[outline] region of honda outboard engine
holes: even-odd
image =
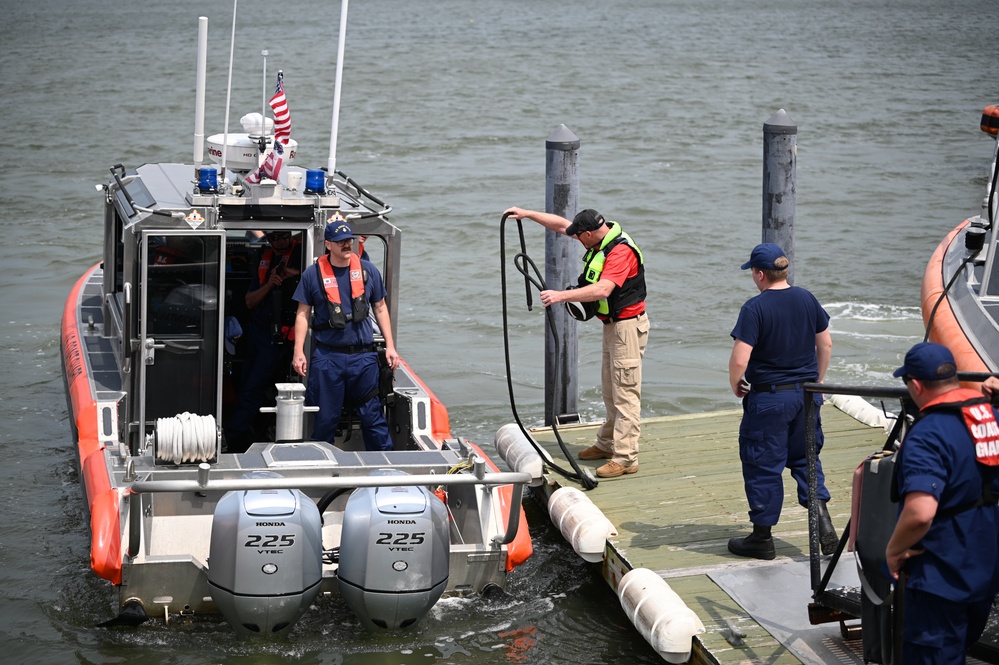
[[[449,577],[449,525],[446,505],[423,486],[357,488],[348,500],[343,520],[338,575],[339,591],[345,601],[366,626],[385,629],[405,628],[418,622],[442,595]],[[381,469],[371,475],[407,475],[401,471]]]
[[[212,599],[235,630],[245,635],[281,635],[288,631],[311,604],[320,591],[322,576],[321,520],[317,505],[298,490],[280,489],[230,491],[222,497],[215,509],[211,535],[208,580]],[[246,474],[246,478],[273,478],[281,475],[264,471]]]

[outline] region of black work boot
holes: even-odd
[[[821,553],[824,555],[830,555],[834,553],[838,545],[839,540],[830,516],[828,510],[826,502],[819,502],[819,517],[818,522]]]
[[[741,556],[767,560],[775,559],[775,548],[771,534],[771,527],[767,526],[754,525],[752,534],[743,538],[733,538],[728,541],[728,549],[731,553]]]

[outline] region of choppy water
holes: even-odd
[[[709,3],[669,0],[498,0],[494,2],[366,0],[351,4],[337,166],[392,205],[405,235],[399,350],[450,408],[454,432],[486,444],[510,417],[501,344],[498,227],[507,206],[544,207],[544,139],[562,122],[580,137],[581,203],[623,223],[642,246],[647,260],[653,329],[645,367],[644,414],[652,416],[734,407],[727,389],[728,333],[753,284],[737,268],[760,237],[763,122],[781,107],[798,123],[796,281],[816,293],[832,315],[834,350],[828,381],[871,384],[886,381],[907,347],[920,338],[919,283],[928,254],[947,230],[979,209],[992,144],[977,129],[982,106],[994,102],[999,6],[992,0],[719,0]],[[100,254],[100,202],[94,188],[114,162],[191,161],[197,16],[208,15],[210,28],[207,134],[222,131],[232,9],[229,2],[109,3],[92,0],[0,1],[0,66],[5,84],[6,138],[2,145],[3,268],[0,272],[0,361],[3,368],[0,484],[0,651],[9,662],[344,663],[656,662],[656,656],[628,626],[612,595],[532,510],[536,557],[513,577],[509,599],[446,602],[415,631],[401,636],[356,636],[353,617],[334,606],[311,613],[287,643],[247,646],[213,623],[117,632],[92,628],[111,613],[106,588],[88,570],[88,545],[59,368],[59,321],[68,288]],[[261,107],[260,49],[268,48],[268,85],[277,68],[284,69],[300,165],[326,165],[339,5],[312,0],[279,4],[244,0],[239,5],[231,121]],[[513,369],[520,415],[540,421],[543,409],[543,321],[513,299]],[[580,404],[585,418],[599,416],[599,331],[591,325],[580,330]],[[543,232],[528,226],[529,253],[543,261]]]

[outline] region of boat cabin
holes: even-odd
[[[357,236],[367,236],[363,250],[385,278],[390,319],[397,324],[401,232],[385,218],[390,209],[343,175],[327,178],[325,192],[292,191],[286,184],[266,180],[262,185],[242,185],[225,194],[199,189],[197,175],[188,164],[147,164],[127,173],[120,165],[112,169],[113,179],[104,189],[106,194],[102,317],[105,322],[104,341],[112,346],[119,365],[95,370],[99,392],[116,394],[119,437],[134,454],[146,436],[154,432],[156,421],[186,412],[213,417],[224,431],[232,411],[241,370],[247,361],[238,333],[250,329],[252,316],[244,297],[255,281],[262,257],[270,250],[269,236],[289,234],[296,247],[286,268],[299,274],[324,252],[323,232],[329,221],[347,220]],[[408,446],[411,403],[397,405],[404,411],[389,420],[399,450]],[[416,378],[398,371],[396,385],[418,401],[429,397]],[[274,406],[273,383],[301,381],[287,363],[281,362],[262,405]],[[290,356],[292,342],[287,327],[275,331]],[[288,323],[290,294],[286,294],[284,312],[276,313]],[[385,344],[376,326],[376,346]]]

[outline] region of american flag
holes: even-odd
[[[275,123],[275,141],[287,144],[290,137],[291,129],[290,111],[286,100],[283,82],[283,72],[279,71],[277,75],[277,81],[274,96],[269,100],[269,104],[273,111]]]
[[[265,158],[263,162],[259,168],[245,177],[245,182],[252,184],[256,184],[260,183],[262,179],[267,178],[277,180],[283,163],[283,158],[284,146],[280,141],[275,140],[272,150]]]

